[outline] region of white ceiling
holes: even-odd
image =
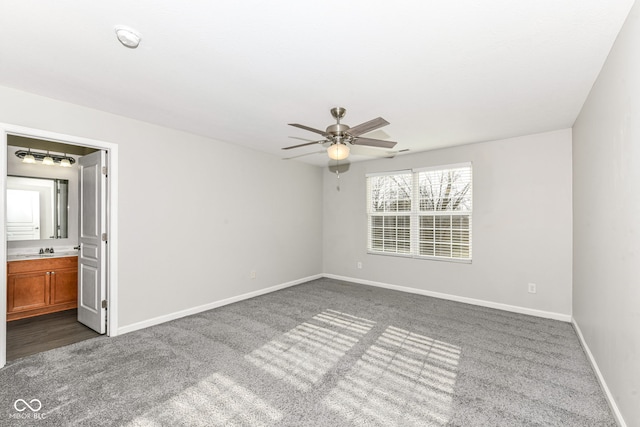
[[[381,115],[392,124],[365,136],[399,141],[396,149],[424,150],[571,127],[632,5],[634,0],[418,0],[296,1],[292,0],[198,1],[70,1],[3,0],[0,15],[0,85],[7,86],[265,151],[281,157],[300,156],[295,159],[326,166],[326,154],[304,155],[322,150],[320,145],[284,152],[280,148],[318,139],[314,133],[291,127],[286,123],[299,123],[322,129],[334,122],[328,110],[336,105],[348,109],[343,122],[353,126]],[[136,50],[120,46],[113,31],[115,25],[126,25],[142,33],[142,42]]]

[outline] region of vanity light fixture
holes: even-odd
[[[30,150],[19,150],[14,153],[18,158],[22,159],[23,163],[36,163],[36,161],[41,162],[45,165],[51,165],[58,164],[63,167],[69,167],[75,163],[75,159],[72,156],[51,154],[48,152],[44,153],[32,151]]]
[[[35,157],[31,154],[30,149],[29,149],[27,153],[25,153],[22,157],[22,162],[25,163],[32,164],[36,162],[36,161]]]
[[[120,43],[124,46],[128,48],[133,49],[137,48],[141,40],[140,34],[134,30],[125,26],[119,25],[115,27],[115,32]]]

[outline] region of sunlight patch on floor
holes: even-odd
[[[461,351],[460,347],[405,330],[391,326],[386,329],[349,372],[324,399],[323,403],[353,424],[386,426],[408,424],[441,426],[446,425],[451,416],[451,405]]]
[[[344,313],[329,309],[313,317],[313,319],[346,329],[362,335],[366,334],[375,324],[375,322],[360,318]]]
[[[305,391],[320,380],[340,359],[350,349],[374,326],[375,322],[353,316],[333,310],[325,310],[314,317],[245,356],[246,360],[277,378],[288,383],[301,391]]]
[[[198,426],[227,425],[270,425],[282,419],[283,415],[276,409],[247,389],[237,384],[231,379],[219,373],[215,373],[167,401],[153,410],[127,424],[127,427],[148,426],[183,425]]]

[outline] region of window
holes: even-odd
[[[471,260],[472,192],[472,174],[471,163],[463,164],[378,174],[367,175],[368,250],[373,253],[395,254],[425,258]]]
[[[398,173],[386,175],[368,177],[367,183],[369,199],[368,206],[370,235],[369,240],[369,250],[376,252],[381,252],[407,254],[411,253],[412,180],[412,173]]]

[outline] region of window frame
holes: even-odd
[[[471,162],[466,162],[421,168],[366,174],[367,248],[367,254],[403,257],[462,263],[471,263],[473,256],[473,232],[473,167]],[[463,195],[464,201],[462,208],[453,210],[420,210],[420,178],[422,173],[439,172],[445,173],[461,169],[463,174],[462,185],[469,186]],[[373,210],[372,178],[387,177],[407,174],[411,175],[409,192],[410,194],[410,210]],[[449,217],[449,227],[433,227],[433,254],[427,255],[422,254],[421,245],[428,243],[420,237],[425,235],[421,231],[430,230],[426,227],[421,227],[422,222],[421,218],[433,218],[434,226],[437,217]],[[406,234],[406,218],[403,222],[402,227],[398,227],[398,217],[409,217],[409,243],[407,251],[407,238],[399,238],[402,229],[402,237]],[[449,233],[449,241],[438,242],[435,236],[437,232],[443,234]],[[449,256],[436,255],[438,246],[441,251],[445,247],[449,247]],[[455,217],[468,217],[456,228],[453,222]],[[379,222],[378,217],[382,217],[382,226],[374,227],[375,222]],[[387,242],[396,242],[395,250],[390,243],[387,251]],[[405,243],[399,252],[397,242]],[[390,217],[396,217],[394,228],[392,220],[386,221]],[[459,254],[468,256],[453,256],[457,248]],[[394,200],[383,200],[385,206]],[[394,236],[395,232],[395,239],[385,239],[386,236]],[[457,233],[458,241],[453,240]],[[464,241],[465,236],[468,241]],[[387,221],[389,225],[387,230]]]

